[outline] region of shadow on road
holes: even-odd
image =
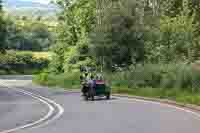
[[[103,97],[96,97],[94,101],[110,101],[117,100],[117,98],[113,98],[107,99]],[[90,99],[90,101],[91,101],[91,100]]]

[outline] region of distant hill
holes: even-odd
[[[51,16],[56,14],[59,10],[58,6],[57,6],[53,4],[42,4],[38,2],[25,1],[21,0],[3,0],[3,4],[6,11],[9,13],[13,15],[19,16],[23,15],[21,16]]]

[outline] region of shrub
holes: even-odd
[[[16,73],[31,74],[37,72],[43,69],[48,66],[49,62],[49,60],[44,58],[35,58],[31,52],[24,52],[8,51],[7,54],[3,55],[2,53],[0,56],[0,69],[6,71],[7,74],[15,73],[14,72],[11,72],[11,71],[15,71],[15,72]]]
[[[180,92],[186,92],[194,94],[200,91],[200,69],[195,69],[188,64],[159,64],[161,65],[155,64],[146,64],[144,65],[139,65],[133,66],[128,70],[120,72],[108,72],[104,73],[105,80],[107,81],[109,85],[117,89],[114,91],[125,93],[129,93],[133,94],[137,92],[139,95],[146,96],[160,96],[160,98],[169,97],[175,98]],[[48,85],[54,86],[58,85],[62,87],[70,88],[75,86],[80,88],[79,72],[66,73],[60,74],[59,75],[49,74],[43,73],[38,76],[40,81]],[[144,87],[146,89],[140,89]]]
[[[57,86],[65,88],[80,88],[79,73],[65,73],[56,75],[47,73],[45,72],[41,73],[40,74],[35,76],[34,78],[34,82],[44,85],[51,86]]]
[[[139,88],[151,87],[152,88],[159,88],[172,89],[174,88],[188,91],[195,92],[199,91],[200,85],[200,70],[192,69],[191,65],[187,64],[168,64],[164,65],[146,64],[144,65],[137,65],[129,70],[122,72],[105,74],[111,85],[118,87]]]

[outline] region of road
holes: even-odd
[[[83,101],[78,92],[68,92],[61,89],[55,88],[50,89],[46,87],[37,86],[32,84],[31,80],[31,76],[0,76],[0,133],[9,133],[9,129],[13,133],[200,133],[200,116],[197,112],[193,112],[186,110],[163,104],[133,99],[113,97],[111,100],[104,100],[98,99],[95,101],[88,101],[90,102]]]

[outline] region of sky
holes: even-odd
[[[20,0],[23,1],[29,1],[38,2],[43,4],[47,4],[52,0]]]

